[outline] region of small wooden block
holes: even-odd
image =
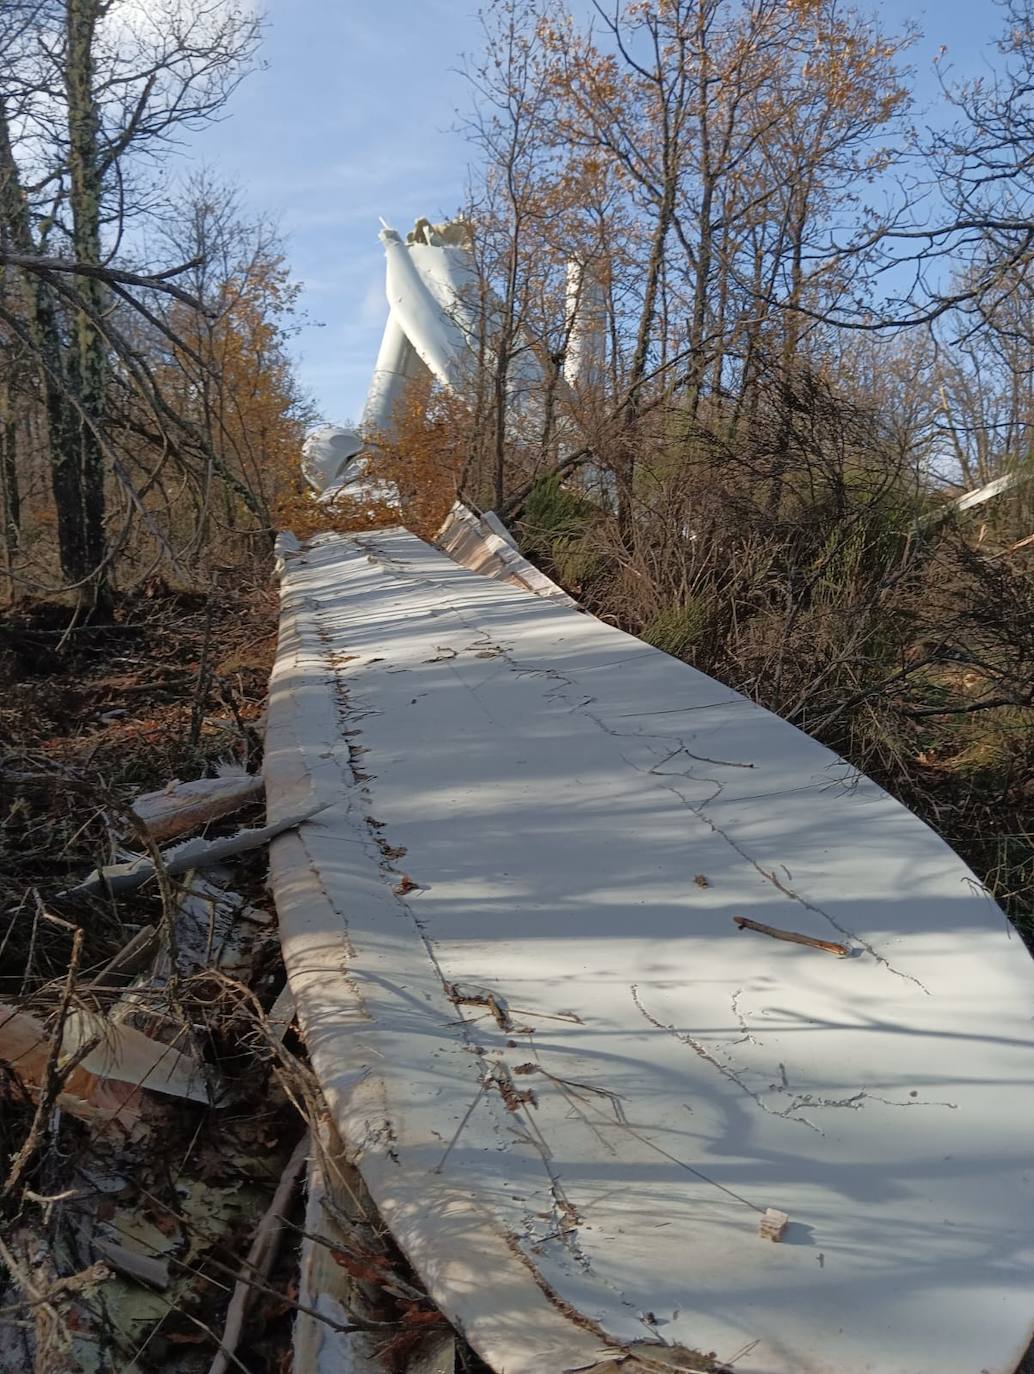
[[[781,1240],[789,1223],[789,1215],[774,1208],[768,1208],[762,1216],[759,1225],[759,1235],[776,1243]]]

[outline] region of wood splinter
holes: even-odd
[[[759,1236],[774,1242],[781,1242],[789,1223],[789,1215],[784,1212],[770,1207],[762,1214],[759,1224]]]
[[[750,929],[779,940],[800,944],[819,949],[840,958],[849,957],[852,952],[850,948],[842,944],[823,940],[803,934],[772,927],[742,916],[733,916],[734,924],[741,929]]]

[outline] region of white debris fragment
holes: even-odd
[[[789,1217],[787,1213],[768,1207],[761,1218],[759,1225],[759,1233],[761,1237],[774,1242],[781,1241],[789,1223]]]

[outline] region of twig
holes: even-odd
[[[17,1285],[25,1296],[25,1300],[20,1306],[32,1314],[37,1346],[35,1369],[64,1367],[64,1357],[71,1348],[71,1336],[55,1305],[55,1299],[74,1294],[106,1277],[108,1271],[103,1264],[95,1264],[76,1274],[57,1279],[43,1289],[25,1265],[21,1264],[0,1236],[0,1259]]]
[[[211,667],[211,644],[214,609],[214,595],[209,595],[206,604],[206,615],[202,646],[198,666],[194,699],[191,712],[191,720],[188,738],[191,751],[197,750],[204,718],[205,706],[211,685],[212,674]]]
[[[248,1278],[240,1273],[240,1268],[234,1268],[208,1254],[205,1260],[206,1267],[234,1277],[255,1291],[274,1298],[290,1307],[295,1311],[311,1316],[333,1330],[345,1334],[360,1332],[380,1332],[398,1325],[394,1322],[378,1322],[361,1320],[353,1315],[350,1323],[343,1323],[316,1309],[289,1297],[262,1281]],[[201,1271],[174,1257],[170,1257],[170,1262],[175,1268],[195,1277],[206,1277]],[[183,1221],[182,1216],[166,1206],[165,1211]],[[152,1196],[141,1188],[141,1194],[154,1201]]]
[[[433,1173],[440,1174],[452,1150],[456,1144],[463,1130],[486,1090],[487,1084],[487,1079],[482,1079],[478,1092],[466,1111],[446,1149],[441,1159],[432,1171]]]
[[[128,979],[148,966],[152,960],[158,941],[158,934],[154,925],[144,925],[99,971],[87,986],[90,990],[119,986],[124,979]]]
[[[108,284],[117,283],[165,293],[202,313],[209,313],[199,299],[169,281],[169,277],[183,273],[200,262],[199,258],[168,271],[155,274],[143,275],[86,262],[2,251],[0,255],[0,263],[30,271],[46,276],[51,273],[69,274],[98,279]]]
[[[769,926],[741,916],[733,916],[733,922],[741,929],[753,930],[778,940],[790,942],[816,948],[840,958],[849,957],[852,952],[848,946],[815,938],[810,936]]]
[[[201,1059],[194,1043],[193,1024],[180,998],[180,973],[175,922],[178,910],[178,902],[165,856],[141,819],[130,805],[125,813],[138,838],[146,849],[149,858],[143,860],[157,879],[161,901],[160,935],[169,963],[167,990],[170,1005],[184,1028],[197,1058]],[[112,883],[110,890],[114,893],[116,889]]]
[[[60,1093],[64,1076],[60,1067],[63,1028],[73,1000],[83,941],[83,931],[80,927],[75,930],[68,968],[40,1093],[30,1130],[14,1159],[0,1195],[7,1197],[17,1188],[38,1146],[53,1106]]]

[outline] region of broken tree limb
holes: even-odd
[[[2,1192],[4,1197],[10,1196],[16,1188],[42,1140],[45,1126],[62,1091],[67,1071],[79,1066],[76,1059],[66,1065],[66,1072],[61,1071],[61,1044],[62,1030],[73,1001],[80,964],[84,933],[82,927],[77,927],[74,932],[67,970],[57,1009],[54,1032],[48,1047],[45,1067],[40,1075],[34,1115],[27,1134],[14,1155]]]
[[[195,839],[163,853],[161,857],[167,876],[174,877],[195,868],[210,866],[249,850],[261,847],[280,834],[296,828],[327,808],[331,803],[313,804],[301,812],[262,827],[242,830],[231,836],[209,841]],[[157,870],[152,858],[142,857],[132,861],[110,865],[94,871],[67,894],[90,894],[107,888],[114,894],[135,890],[154,876]]]
[[[749,929],[769,936],[775,939],[816,948],[840,958],[849,957],[852,951],[847,945],[826,941],[806,935],[769,926],[742,916],[733,916],[733,922],[741,929]]]
[[[171,270],[154,274],[140,274],[78,260],[12,252],[3,249],[0,253],[0,262],[45,276],[52,274],[70,274],[93,278],[109,284],[140,287],[165,293],[203,314],[208,313],[201,301],[168,279],[185,271],[201,262],[199,258]]]
[[[53,1277],[53,1262],[48,1255],[42,1263],[22,1262],[0,1234],[0,1261],[24,1296],[24,1306],[31,1317],[31,1325],[35,1328],[36,1350],[35,1368],[57,1371],[71,1369],[72,1336],[68,1326],[61,1314],[57,1303],[104,1281],[109,1271],[103,1263],[97,1263],[77,1273],[61,1278]],[[9,1233],[8,1238],[14,1247],[14,1239]]]
[[[162,842],[176,838],[208,822],[232,813],[264,798],[264,783],[262,777],[246,774],[186,781],[173,780],[164,789],[139,795],[132,804],[132,809],[155,841]]]
[[[306,1132],[296,1146],[286,1166],[269,1207],[259,1225],[244,1263],[245,1274],[235,1285],[228,1309],[221,1343],[209,1369],[209,1374],[226,1374],[239,1342],[247,1309],[255,1282],[264,1283],[271,1272],[283,1229],[282,1218],[289,1206],[292,1194],[307,1160],[310,1148],[310,1134]]]

